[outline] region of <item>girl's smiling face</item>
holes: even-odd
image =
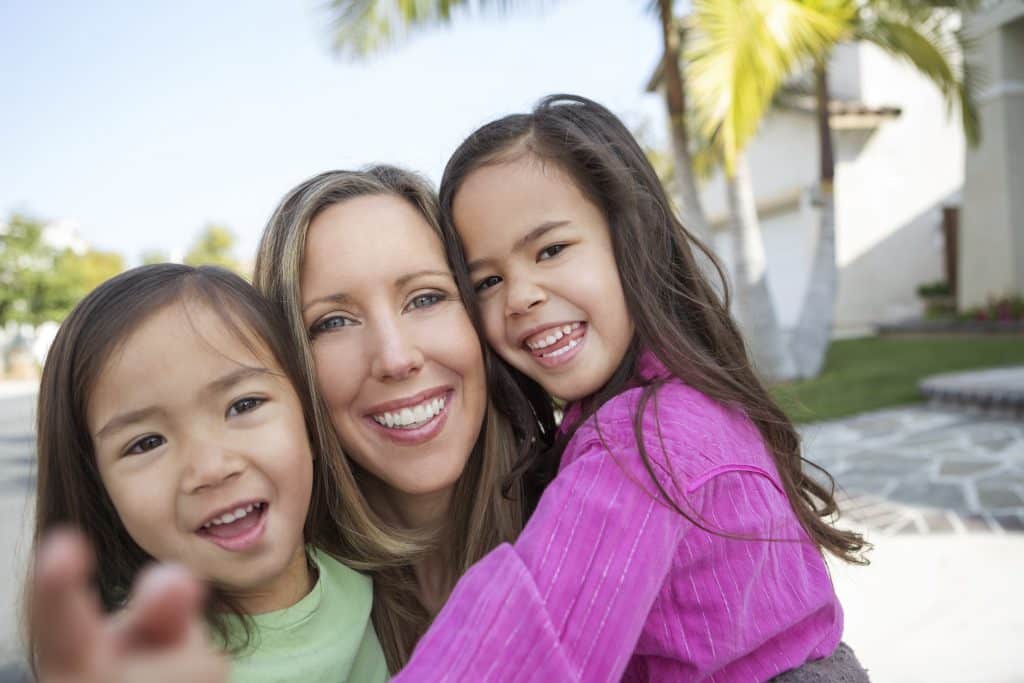
[[[302,319],[311,337],[318,382],[339,438],[351,458],[383,484],[388,502],[408,524],[416,524],[413,509],[442,509],[477,440],[486,407],[486,383],[481,345],[458,293],[437,233],[410,202],[390,194],[361,196],[328,206],[312,220],[307,234],[301,276]]]
[[[564,400],[577,400],[595,392],[609,380],[627,351],[634,330],[626,305],[607,223],[599,208],[587,200],[563,170],[525,155],[516,160],[484,166],[470,173],[456,192],[453,204],[453,219],[463,244],[483,317],[488,343],[510,364],[542,385],[551,394]]]
[[[247,611],[255,614],[289,606],[309,590],[309,579],[304,550],[303,529],[311,496],[313,462],[299,397],[261,343],[244,344],[207,306],[186,300],[163,308],[144,321],[107,360],[88,401],[88,421],[101,479],[128,533],[141,548],[160,561],[179,562],[238,597]]]

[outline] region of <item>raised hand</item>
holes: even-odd
[[[40,547],[28,598],[30,627],[35,645],[36,673],[41,683],[86,683],[144,681],[161,682],[219,683],[228,679],[229,663],[208,641],[201,611],[203,592],[201,585],[182,568],[168,565],[154,567],[142,574],[133,589],[133,596],[125,610],[112,617],[102,613],[98,597],[89,581],[93,565],[92,551],[77,533],[58,530],[48,536]]]

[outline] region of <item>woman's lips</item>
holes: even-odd
[[[421,424],[412,427],[395,425],[390,427],[380,423],[371,415],[365,416],[365,420],[371,428],[389,440],[405,445],[421,444],[434,438],[444,429],[450,411],[454,390],[450,390],[438,397],[443,400],[443,405],[437,413]]]

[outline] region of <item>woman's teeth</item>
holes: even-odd
[[[417,427],[429,421],[439,414],[445,407],[446,397],[440,397],[409,408],[404,408],[400,411],[388,412],[372,415],[372,419],[380,425],[390,428],[410,428]]]
[[[251,504],[245,507],[240,507],[232,511],[225,513],[219,517],[212,520],[201,527],[203,529],[221,525],[228,524],[243,518],[248,514],[254,511],[260,511],[264,505],[263,503]]]
[[[571,323],[547,331],[546,335],[534,341],[527,342],[528,348],[535,351],[541,350],[556,343],[564,336],[569,334],[580,327],[580,322]],[[572,341],[566,348],[570,348],[577,343]]]

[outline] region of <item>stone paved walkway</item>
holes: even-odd
[[[865,414],[847,419],[802,427],[805,456],[829,470],[840,486],[843,515],[882,533],[989,533],[1024,532],[1024,421],[924,406],[914,406]]]

